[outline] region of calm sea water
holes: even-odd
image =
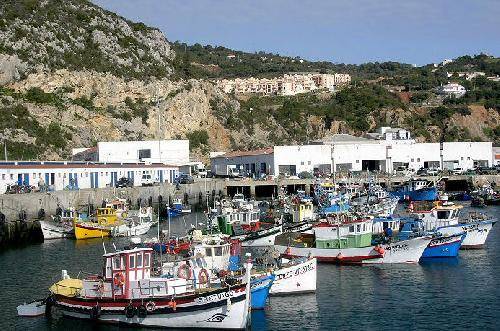
[[[458,259],[441,260],[423,264],[411,265],[349,266],[318,265],[318,288],[316,294],[284,297],[271,297],[268,309],[252,313],[252,330],[459,330],[469,329],[480,330],[500,330],[500,224],[496,224],[488,239],[485,250],[461,251]],[[79,271],[100,272],[100,257],[103,252],[102,239],[79,242],[72,240],[57,240],[0,253],[0,301],[3,315],[0,319],[0,330],[116,330],[125,328],[97,325],[84,321],[66,319],[61,317],[48,321],[44,318],[21,318],[16,316],[16,306],[24,301],[44,297],[47,293],[47,288],[60,277],[60,269],[67,269],[70,275],[76,276]],[[126,239],[105,240],[106,249],[111,250],[113,241],[119,248],[127,243]],[[173,232],[181,233],[185,226],[181,218],[172,222]],[[483,211],[499,217],[500,207],[491,207]],[[187,224],[196,222],[193,216],[186,220]],[[156,227],[149,234],[154,235]]]

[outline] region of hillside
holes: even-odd
[[[432,89],[447,80],[447,66],[454,70],[482,70],[490,74],[498,73],[498,59],[484,56],[462,57],[444,67],[427,66],[419,68],[393,62],[350,65],[317,62],[265,53],[250,54],[219,47],[170,43],[159,30],[132,22],[83,0],[18,0],[0,2],[0,140],[6,143],[9,159],[55,159],[68,158],[72,148],[96,146],[96,141],[169,138],[186,138],[190,140],[194,156],[206,158],[209,150],[246,149],[281,144],[302,143],[334,133],[362,134],[383,124],[410,128],[423,141],[454,140],[500,140],[500,92],[499,83],[480,78],[470,81],[457,77],[471,92],[460,100],[439,100]],[[272,76],[303,71],[348,72],[354,77],[353,85],[334,94],[323,92],[286,97],[238,96],[224,94],[210,79],[224,77]],[[388,91],[395,85],[404,85],[405,91],[396,93]],[[158,117],[162,123],[158,133]]]

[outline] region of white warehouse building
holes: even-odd
[[[244,152],[233,152],[217,155],[211,158],[211,169],[214,174],[220,176],[229,176],[233,174],[239,174],[258,177],[263,174],[276,176],[281,175],[295,176],[304,171],[328,174],[333,172],[354,171],[377,171],[391,173],[400,168],[416,170],[423,168],[450,169],[451,170],[460,168],[464,170],[471,169],[477,166],[493,166],[492,142],[458,142],[432,143],[418,143],[411,137],[409,132],[403,129],[381,128],[379,132],[367,134],[366,137],[356,137],[344,134],[334,135],[309,145],[289,146],[277,146],[260,150]]]

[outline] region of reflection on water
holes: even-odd
[[[500,269],[500,227],[498,223],[493,229],[485,250],[461,251],[458,259],[439,259],[415,265],[392,265],[352,266],[318,265],[318,291],[314,294],[272,297],[266,311],[252,312],[252,330],[371,330],[392,329],[396,330],[437,329],[498,329],[496,320],[500,307],[500,286],[497,274]],[[26,300],[44,297],[48,292],[48,287],[59,278],[61,269],[67,269],[70,275],[76,276],[80,271],[97,273],[101,271],[100,258],[103,253],[103,241],[108,251],[113,249],[112,243],[121,248],[129,243],[126,238],[108,239],[110,238],[82,241],[58,240],[0,253],[0,280],[1,284],[0,301],[4,309],[0,324],[0,330],[104,330],[120,330],[124,329],[106,325],[95,325],[90,322],[58,318],[48,321],[44,318],[17,318],[16,306]],[[183,234],[184,224],[183,219],[173,219],[172,233]],[[194,215],[185,218],[187,226],[195,223]],[[490,213],[498,213],[499,207],[486,209]],[[152,228],[149,236],[155,236],[157,229]]]

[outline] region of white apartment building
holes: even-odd
[[[447,84],[442,86],[438,88],[438,93],[445,95],[445,96],[454,97],[458,98],[464,96],[467,91],[464,86],[461,85],[456,83],[449,83]]]
[[[350,84],[352,78],[347,74],[329,74],[307,73],[305,74],[286,74],[280,77],[272,78],[237,78],[231,80],[227,79],[216,81],[217,85],[226,93],[235,93],[240,94],[249,93],[253,93],[265,95],[292,95],[310,92],[319,89],[326,89],[333,92],[337,86]]]

